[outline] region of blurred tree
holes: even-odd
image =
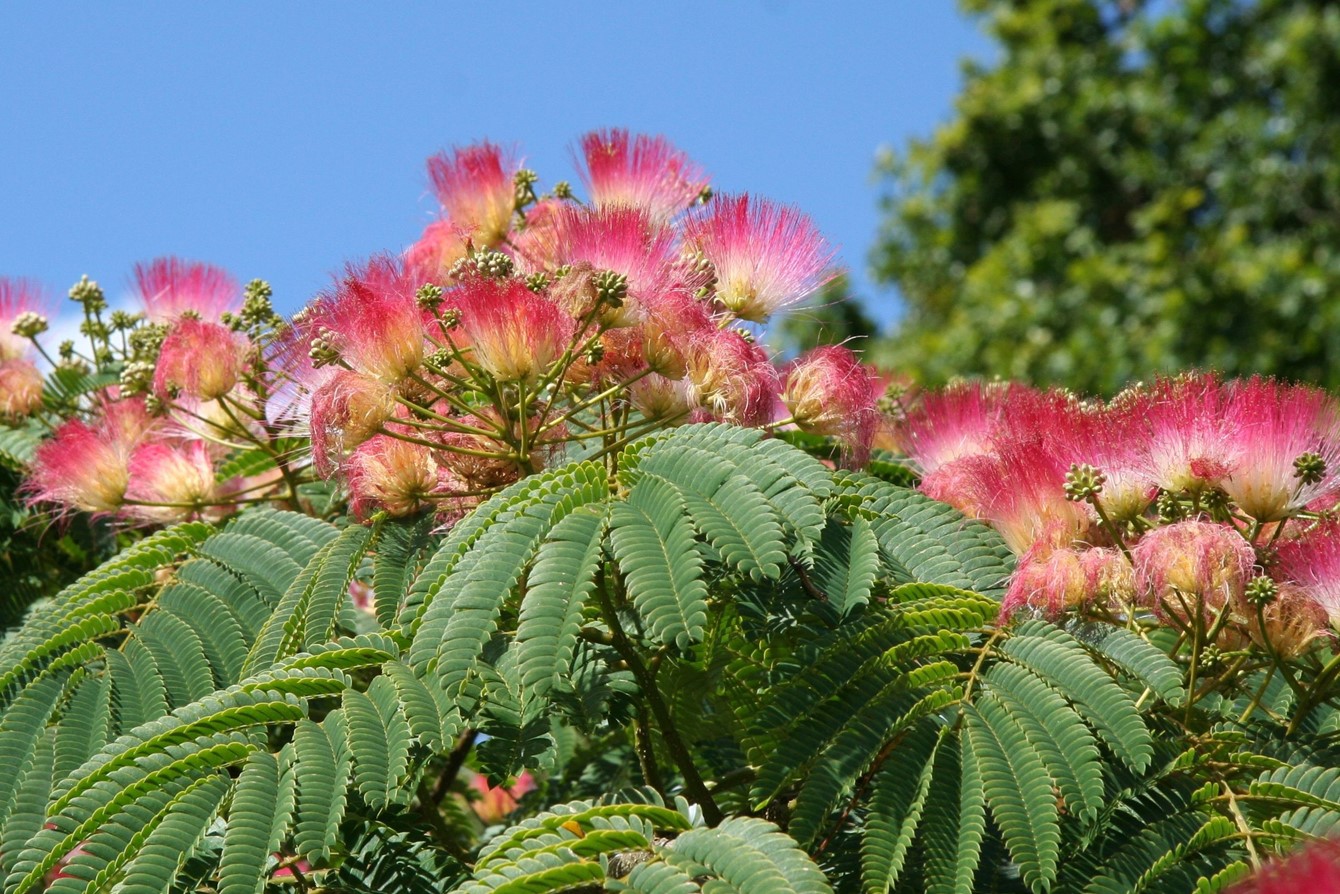
[[[853,347],[862,350],[868,346],[867,339],[876,334],[878,326],[863,308],[862,303],[851,296],[849,277],[842,272],[823,287],[805,306],[794,308],[780,321],[780,339],[783,355],[794,356],[821,345],[840,343],[850,338],[860,339]]]
[[[1263,372],[1340,386],[1340,4],[1323,0],[1188,0],[1178,3],[1107,0],[961,0],[966,12],[980,16],[1002,48],[993,67],[968,66],[955,117],[930,139],[881,162],[886,217],[874,258],[878,279],[900,286],[908,313],[876,356],[931,383],[959,374],[999,375],[1110,393],[1131,379],[1194,365],[1236,374]]]

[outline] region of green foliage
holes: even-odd
[[[191,522],[145,538],[42,605],[0,647],[0,759],[0,863],[7,891],[178,890],[260,891],[277,876],[340,890],[715,892],[933,891],[1175,892],[1222,889],[1256,859],[1340,827],[1333,710],[1321,706],[1286,731],[1300,707],[1252,674],[1239,692],[1189,699],[1185,669],[1139,632],[1084,624],[997,623],[1000,589],[1013,563],[998,535],[905,488],[873,476],[835,472],[797,448],[736,427],[689,426],[630,446],[616,467],[580,462],[539,473],[491,498],[442,538],[417,520],[340,527],[292,513],[252,509],[221,527]],[[526,769],[541,786],[489,815],[491,793],[470,812],[469,766],[499,785]],[[349,586],[368,577],[381,586],[371,612],[355,609]]]
[[[883,163],[885,222],[875,258],[879,278],[897,285],[907,303],[907,317],[877,354],[931,383],[959,375],[1003,376],[1109,394],[1134,379],[1193,366],[1215,367],[1229,374],[1271,373],[1334,387],[1340,384],[1337,308],[1331,297],[1340,286],[1340,166],[1333,149],[1340,137],[1340,106],[1330,86],[1340,72],[1340,17],[1333,5],[1305,0],[1192,0],[1171,4],[1102,0],[964,0],[965,11],[980,17],[1000,48],[990,65],[968,64],[955,116],[932,136]]]

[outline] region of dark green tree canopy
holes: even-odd
[[[874,259],[879,278],[903,290],[907,316],[882,348],[882,358],[932,383],[961,374],[1001,375],[1109,393],[1133,378],[1198,365],[1234,374],[1271,373],[1340,387],[1340,10],[1325,0],[1193,0],[1171,4],[1116,0],[963,0],[1000,43],[1000,59],[989,68],[969,64],[954,118],[932,137],[882,164],[887,215]]]

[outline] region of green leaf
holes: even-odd
[[[1041,758],[1029,742],[1024,731],[1005,707],[993,695],[980,696],[974,706],[964,706],[967,733],[966,741],[980,770],[988,803],[1012,856],[1019,865],[1023,879],[1033,891],[1046,891],[1055,879],[1059,863],[1061,838],[1058,810],[1051,779]]]
[[[219,866],[218,894],[257,894],[264,886],[269,860],[280,844],[293,806],[294,776],[285,760],[267,752],[253,752],[247,758],[234,790]]]
[[[521,605],[516,638],[517,661],[522,685],[529,696],[543,697],[555,686],[562,686],[570,672],[586,600],[595,588],[595,575],[602,559],[607,511],[602,507],[582,507],[556,524],[540,548],[527,582],[527,591]]]
[[[888,892],[896,885],[915,835],[930,792],[939,747],[946,737],[926,727],[919,728],[896,750],[872,778],[865,832],[861,848],[862,883],[865,892]]]
[[[701,640],[707,618],[706,587],[702,579],[702,560],[694,546],[693,527],[686,514],[686,507],[674,488],[658,477],[647,476],[632,487],[627,500],[612,507],[610,524],[613,550],[625,578],[631,600],[647,621],[650,635],[657,641],[684,649]]]
[[[857,515],[848,526],[841,524],[835,519],[829,520],[815,549],[812,580],[840,615],[846,615],[856,608],[868,603],[873,584],[880,569],[879,544],[869,523]]]

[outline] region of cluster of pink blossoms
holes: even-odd
[[[1226,382],[1208,374],[1194,374],[1129,389],[1108,403],[1084,402],[1062,391],[1041,391],[1017,385],[966,383],[923,395],[904,415],[897,438],[922,475],[921,490],[993,525],[1020,559],[1003,606],[1005,614],[1027,609],[1051,616],[1081,608],[1126,617],[1143,609],[1160,621],[1213,634],[1221,646],[1235,648],[1252,640],[1288,658],[1303,653],[1340,623],[1340,526],[1333,514],[1340,500],[1340,405],[1319,389],[1261,378]]]
[[[135,271],[143,313],[109,322],[101,292],[85,281],[71,294],[85,306],[89,354],[77,357],[63,346],[59,365],[119,374],[121,383],[87,402],[40,447],[27,489],[32,501],[148,522],[215,514],[242,502],[281,499],[298,504],[298,486],[314,474],[346,486],[354,513],[402,516],[431,510],[450,518],[490,492],[565,457],[611,455],[631,441],[661,427],[708,420],[771,428],[790,426],[836,439],[849,460],[862,461],[877,431],[877,379],[846,346],[824,347],[781,365],[757,339],[762,323],[810,296],[832,277],[832,252],[808,217],[792,208],[749,195],[713,195],[700,168],[664,139],[608,129],[586,135],[574,152],[587,197],[579,200],[564,182],[538,195],[537,176],[501,147],[485,142],[429,158],[428,174],[442,211],[408,250],[351,265],[289,322],[275,317],[264,294],[242,295],[230,276],[210,266],[164,259]],[[220,482],[220,463],[245,451],[269,455],[277,468],[263,476]],[[0,327],[8,332],[33,300],[20,284],[0,294]],[[0,396],[16,405],[11,421],[31,414],[40,397],[24,398],[0,375]],[[0,343],[2,359],[23,352],[34,332]]]
[[[607,453],[656,428],[692,421],[718,420],[749,426],[788,424],[837,438],[853,456],[867,452],[876,427],[877,380],[846,347],[823,347],[780,369],[749,327],[805,299],[830,278],[831,252],[809,219],[794,209],[748,195],[711,197],[701,170],[664,139],[611,130],[586,135],[575,152],[588,197],[581,202],[563,182],[543,197],[535,192],[536,177],[505,150],[486,142],[433,157],[427,167],[443,213],[401,257],[383,256],[350,268],[334,287],[298,313],[281,361],[290,383],[271,418],[292,418],[310,437],[316,471],[347,483],[356,512],[404,515],[430,508],[449,511],[566,455]]]
[[[41,374],[37,373],[38,401],[11,419],[43,423],[53,430],[37,449],[24,488],[31,502],[143,523],[164,523],[184,518],[219,516],[256,494],[274,490],[279,474],[220,477],[222,462],[262,440],[259,394],[243,380],[253,347],[244,335],[222,321],[241,310],[242,290],[227,273],[207,265],[162,259],[135,268],[134,283],[140,313],[115,312],[104,318],[105,302],[95,284],[84,281],[71,294],[85,305],[89,355],[81,355],[67,342],[56,366],[83,376],[99,368],[121,367],[120,383],[92,390],[82,406],[40,410]],[[31,302],[26,316],[14,316],[12,306],[0,321],[0,328],[34,338],[48,327]],[[12,402],[14,394],[0,385],[0,394]],[[0,279],[0,290],[15,286]]]

